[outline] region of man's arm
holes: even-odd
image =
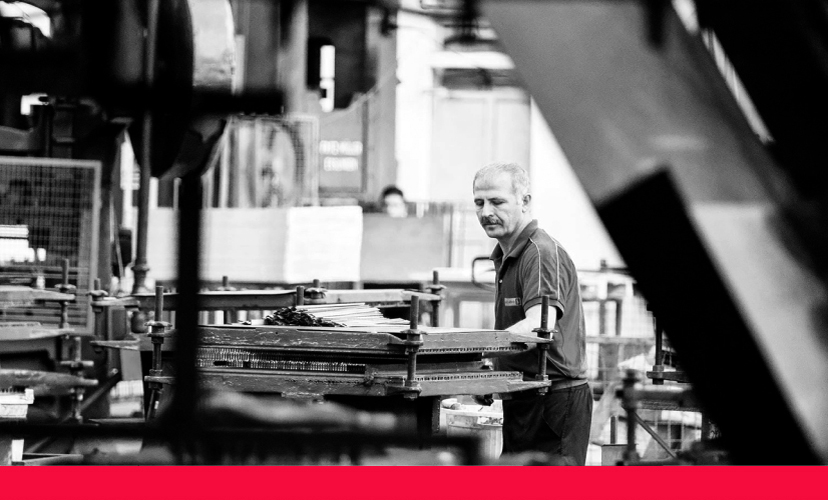
[[[540,327],[542,308],[542,304],[535,304],[525,311],[525,319],[518,322],[507,328],[507,331],[522,334],[533,335],[532,330]],[[547,329],[554,330],[557,316],[557,309],[551,306],[547,308],[549,309]]]
[[[507,328],[510,332],[532,336],[537,335],[531,331],[540,327],[542,308],[542,304],[535,304],[525,311],[525,319],[518,322]],[[547,328],[553,330],[555,326],[558,310],[550,305],[547,323]],[[492,395],[476,396],[472,398],[479,404],[487,406],[491,405],[493,401]]]

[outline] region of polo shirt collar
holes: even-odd
[[[538,228],[538,223],[536,219],[533,219],[523,230],[515,241],[509,252],[505,257],[499,244],[496,245],[490,257],[492,261],[505,260],[510,257],[513,257],[520,253],[528,242],[531,236]]]

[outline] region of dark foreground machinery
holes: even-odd
[[[825,132],[828,127],[828,97],[824,90],[828,72],[828,4],[823,1],[695,1],[699,26],[720,41],[771,136],[764,144],[748,123],[698,32],[684,24],[670,2],[490,1],[470,2],[492,22],[583,184],[604,223],[679,356],[702,406],[721,430],[723,443],[736,464],[814,464],[828,461],[828,326],[826,322],[825,237],[828,218]]]

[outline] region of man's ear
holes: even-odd
[[[523,212],[526,212],[528,209],[531,201],[532,195],[528,193],[527,193],[523,196],[522,203]]]

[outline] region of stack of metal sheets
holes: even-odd
[[[331,304],[296,306],[297,310],[306,312],[312,315],[335,323],[341,326],[354,327],[391,326],[407,325],[409,321],[397,318],[385,318],[379,308],[362,303],[352,303],[350,304]]]

